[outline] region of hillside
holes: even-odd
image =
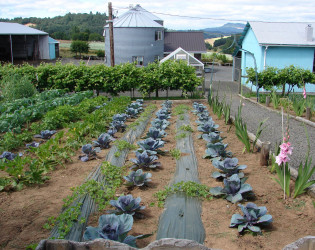
[[[85,33],[89,36],[94,33],[94,36],[99,35],[96,37],[102,36],[105,23],[108,18],[106,14],[97,12],[94,15],[92,12],[88,13],[78,13],[80,14],[69,13],[63,16],[58,16],[51,18],[36,18],[38,17],[23,18],[19,17],[11,19],[6,19],[0,18],[0,22],[13,22],[23,24],[32,24],[35,28],[46,32],[50,34],[53,38],[66,40],[71,39],[71,35],[74,33]]]
[[[245,26],[245,24],[241,23],[227,23],[222,26],[218,27],[206,28],[201,30],[204,32],[204,38],[206,39],[210,38],[214,38],[222,36],[230,35],[234,34],[238,34],[242,32]]]

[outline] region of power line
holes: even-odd
[[[206,20],[212,20],[225,21],[242,22],[246,22],[249,20],[235,19],[230,19],[220,18],[206,17],[188,16],[172,14],[159,12],[150,11],[145,10],[146,12],[161,15],[176,17],[185,18],[193,19]],[[131,9],[127,7],[116,7],[114,8],[118,10],[121,9]]]

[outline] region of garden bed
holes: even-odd
[[[252,186],[255,198],[251,201],[260,206],[266,206],[273,219],[271,226],[263,229],[263,234],[256,236],[249,234],[239,235],[236,228],[229,228],[230,220],[233,214],[240,213],[240,207],[223,199],[202,200],[202,220],[206,233],[205,246],[218,249],[279,249],[296,240],[307,235],[315,235],[315,220],[314,216],[315,208],[310,197],[304,194],[295,199],[289,198],[283,201],[283,192],[279,185],[271,178],[276,176],[269,173],[268,168],[259,166],[259,156],[258,152],[251,154],[247,153],[243,154],[243,144],[236,138],[234,126],[224,124],[224,120],[217,120],[211,111],[210,113],[225,138],[223,143],[228,143],[228,150],[233,152],[233,157],[239,158],[239,164],[248,165],[244,172],[248,183]],[[6,249],[23,249],[27,246],[49,237],[50,231],[43,228],[49,217],[58,215],[63,204],[62,199],[71,194],[71,187],[79,186],[93,169],[104,160],[109,149],[101,151],[100,159],[83,163],[76,159],[81,150],[77,150],[72,163],[66,164],[65,168],[60,167],[51,173],[51,179],[44,184],[26,188],[18,192],[0,192],[0,227],[7,230],[1,230],[0,237],[0,245]],[[122,185],[116,193],[117,198],[122,194],[131,194],[135,197],[141,197],[141,204],[146,206],[143,212],[143,218],[135,219],[131,235],[145,234],[152,233],[153,235],[145,239],[137,240],[138,247],[144,247],[155,240],[160,216],[163,210],[154,194],[164,188],[171,180],[175,172],[176,160],[168,153],[159,157],[162,167],[150,171],[152,175],[152,182],[149,182],[148,187],[136,187],[132,189]],[[195,152],[198,163],[199,181],[210,188],[223,185],[210,177],[214,169],[210,160],[201,158],[205,152],[205,141],[197,138],[201,133],[197,131],[197,116],[189,112],[191,126],[193,130],[192,134]],[[169,151],[176,147],[176,134],[175,123],[178,118],[173,112],[176,106],[184,104],[192,109],[193,101],[173,101],[172,114],[170,120],[170,126],[166,129],[165,146],[160,149]],[[104,211],[97,212],[90,218],[88,225],[97,226],[98,217],[112,207],[108,206]],[[126,159],[135,158],[134,152],[130,151]],[[158,106],[162,104],[161,100],[155,102]],[[210,109],[205,100],[200,102],[206,105]]]

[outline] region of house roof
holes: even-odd
[[[125,27],[140,27],[163,27],[162,25],[157,22],[158,21],[162,22],[163,20],[144,9],[139,5],[136,5],[136,6],[120,16],[114,19],[113,24],[114,28]],[[106,27],[110,24],[108,24],[104,26]]]
[[[259,44],[264,46],[268,45],[273,46],[315,46],[315,42],[314,35],[312,41],[307,41],[306,36],[306,27],[310,24],[315,29],[315,22],[250,22],[244,27],[243,36],[245,36],[249,28],[251,27],[256,37]]]
[[[48,33],[42,31],[29,27],[17,23],[1,22],[0,23],[0,35],[48,35]]]
[[[50,37],[48,37],[48,43],[56,43],[54,44],[60,43],[60,42]]]
[[[206,49],[204,39],[203,32],[165,32],[164,37],[164,53],[170,53],[180,47],[187,51],[191,53],[205,53]]]
[[[188,55],[188,63],[189,65],[202,66],[202,68],[204,68],[204,64],[196,58],[180,47],[178,48],[167,56],[160,61],[160,63],[162,63],[173,58],[175,59],[176,58],[176,54],[184,54]]]

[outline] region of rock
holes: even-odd
[[[315,249],[315,236],[306,236],[302,238],[301,238],[294,242],[284,247],[283,250],[295,250],[297,249],[302,250],[306,250]]]
[[[37,247],[36,250],[85,250],[89,249],[98,250],[110,249],[131,250],[136,250],[136,248],[131,247],[125,244],[119,242],[103,239],[97,239],[93,241],[83,242],[79,242],[64,240],[54,240],[48,239],[46,240],[42,240]],[[140,250],[172,249],[203,250],[215,250],[206,247],[200,244],[195,241],[183,239],[165,238],[158,240],[151,243],[147,246]]]

